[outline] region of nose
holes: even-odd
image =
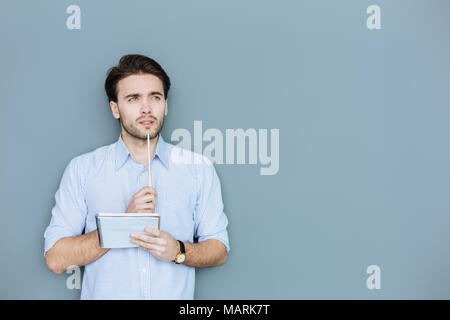
[[[141,107],[141,113],[146,114],[151,114],[152,112],[151,101],[148,99],[144,99],[142,104]]]

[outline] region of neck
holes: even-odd
[[[148,163],[147,139],[139,139],[135,137],[130,135],[123,129],[121,135],[126,146],[133,157],[140,163],[147,165]],[[150,158],[152,159],[154,155],[159,138],[160,134],[158,136],[150,140]]]

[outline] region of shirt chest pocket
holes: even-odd
[[[167,232],[171,234],[175,239],[183,241],[188,241],[192,242],[194,233],[194,219],[193,210],[192,206],[188,203],[175,203],[171,201],[161,199],[158,200],[155,212],[156,213],[160,214],[161,218],[160,223],[160,229]]]

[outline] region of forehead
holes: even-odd
[[[118,96],[123,96],[132,93],[137,93],[145,95],[149,93],[155,91],[160,91],[163,95],[163,85],[161,80],[157,77],[153,75],[149,74],[135,74],[126,77],[120,80],[117,84],[117,90]]]

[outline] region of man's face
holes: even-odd
[[[117,103],[111,101],[110,106],[114,117],[120,120],[122,128],[129,134],[134,137],[140,139],[147,139],[147,133],[150,133],[150,139],[157,137],[163,127],[164,117],[167,113],[167,100],[165,100],[162,81],[154,75],[148,74],[135,74],[122,79],[117,83]]]

